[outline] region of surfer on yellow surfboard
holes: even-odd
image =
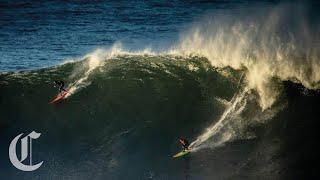
[[[179,142],[182,146],[183,151],[190,150],[189,147],[190,144],[189,143],[185,138],[181,137],[180,139],[179,137]]]
[[[184,138],[180,137],[182,138],[179,138],[179,142],[182,146],[182,151],[174,155],[173,154],[173,158],[177,158],[185,155],[190,153],[191,149],[190,147],[189,149],[189,145],[190,145],[188,141]]]

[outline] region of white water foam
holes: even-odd
[[[244,17],[232,15],[209,15],[203,18],[203,22],[199,22],[186,33],[182,34],[181,41],[170,51],[174,54],[179,54],[187,56],[197,56],[206,57],[211,63],[215,67],[221,68],[228,67],[245,70],[245,79],[249,88],[255,90],[260,96],[259,103],[264,110],[272,106],[277,99],[281,91],[281,83],[274,83],[276,78],[280,81],[288,80],[300,83],[307,88],[314,89],[320,88],[320,45],[319,47],[320,38],[319,34],[320,26],[311,25],[306,19],[307,10],[302,5],[297,6],[283,5],[267,11],[259,9],[250,11],[250,15],[245,12],[240,12]]]
[[[236,127],[239,123],[240,115],[241,113],[244,109],[247,103],[246,98],[248,91],[249,90],[246,90],[234,97],[229,103],[230,104],[226,109],[218,121],[207,128],[205,132],[198,137],[197,136],[196,140],[191,143],[189,147],[193,150],[191,151],[196,151],[203,148],[213,147],[217,147],[222,145],[226,142],[229,141],[235,137],[237,133],[235,130],[235,125]],[[213,141],[209,141],[207,140],[211,138],[215,139]]]
[[[190,150],[194,152],[204,148],[214,148],[219,147],[223,145],[228,142],[238,139],[250,139],[255,138],[255,135],[251,132],[246,129],[250,126],[265,123],[276,115],[279,111],[283,109],[286,105],[285,103],[274,106],[263,111],[258,106],[256,112],[251,112],[249,117],[244,115],[249,106],[255,106],[256,96],[250,88],[246,88],[238,94],[237,94],[228,102],[223,104],[226,106],[225,110],[218,120],[211,125],[188,146],[193,150]]]
[[[107,49],[98,49],[93,52],[88,54],[81,58],[85,60],[86,61],[85,65],[87,69],[83,75],[76,81],[68,86],[67,90],[68,88],[70,93],[65,97],[67,98],[78,91],[79,90],[87,86],[91,83],[88,79],[90,75],[94,70],[103,65],[105,61],[122,55],[146,55],[144,54],[151,55],[155,55],[157,54],[151,51],[151,50],[147,48],[141,51],[130,52],[128,51],[123,50],[121,43],[115,43],[111,48]],[[79,72],[75,68],[74,73],[76,74]]]
[[[247,89],[233,98],[218,121],[207,128],[205,132],[197,137],[189,146],[195,151],[204,148],[218,147],[229,141],[239,138],[249,138],[253,136],[243,134],[247,126],[258,122],[262,123],[274,117],[283,107],[274,105],[281,92],[282,81],[287,80],[300,83],[305,87],[311,89],[320,89],[320,48],[319,44],[320,40],[319,32],[320,26],[315,26],[308,22],[306,17],[308,13],[302,3],[299,6],[283,5],[261,13],[259,7],[256,11],[251,11],[249,16],[240,17],[219,15],[205,17],[203,23],[198,23],[187,33],[183,34],[180,43],[173,48],[171,52],[174,54],[180,54],[186,56],[195,56],[206,57],[214,67],[222,68],[229,67],[239,70],[244,70],[244,74]],[[259,96],[258,100],[261,110],[251,117],[243,118],[241,112],[245,110],[249,99],[251,90],[255,91]],[[239,14],[247,14],[244,11]]]

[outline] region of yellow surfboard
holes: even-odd
[[[190,153],[190,150],[185,150],[183,151],[182,151],[174,155],[173,158],[175,158],[180,157],[186,155]]]

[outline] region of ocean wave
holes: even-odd
[[[180,42],[172,49],[172,53],[179,54],[183,54],[187,56],[194,55],[206,57],[214,67],[231,67],[235,69],[242,69],[246,71],[245,77],[249,88],[255,89],[260,94],[260,104],[263,109],[269,108],[277,99],[281,90],[279,83],[275,84],[275,79],[282,81],[289,80],[300,83],[310,89],[318,89],[320,86],[320,60],[319,62],[320,50],[318,44],[320,40],[319,33],[319,26],[315,26],[316,23],[308,21],[307,7],[302,4],[299,6],[286,4],[267,10],[259,8],[253,9],[249,12],[241,12],[242,16],[228,15],[209,15],[203,18],[203,21],[194,25],[188,32],[183,34]]]

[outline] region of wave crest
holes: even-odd
[[[179,44],[173,48],[172,52],[187,55],[195,55],[207,57],[214,67],[231,67],[235,69],[245,69],[248,87],[256,90],[260,97],[260,104],[263,109],[269,108],[276,101],[281,89],[281,85],[273,80],[277,79],[298,82],[310,89],[318,89],[320,80],[319,43],[320,39],[318,33],[320,29],[318,23],[311,22],[308,17],[308,7],[303,5],[299,6],[295,6],[286,4],[272,9],[255,9],[249,13],[239,13],[244,15],[240,17],[222,15],[206,16],[202,22],[197,24],[188,32],[183,35]]]

